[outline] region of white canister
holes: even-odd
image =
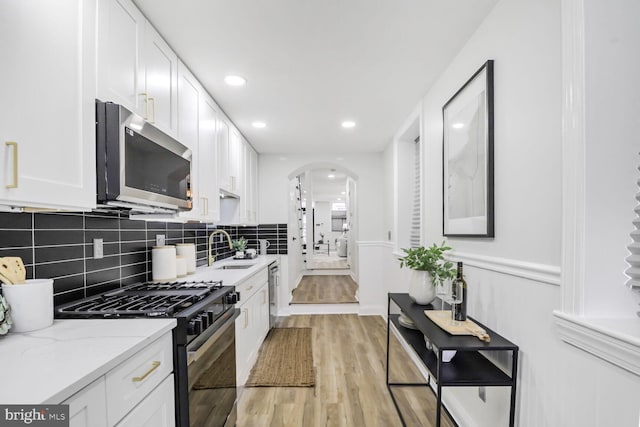
[[[152,281],[168,281],[175,280],[177,276],[176,261],[176,250],[175,246],[157,246],[152,248]]]
[[[184,243],[182,244],[176,244],[176,250],[178,255],[184,256],[186,264],[186,270],[188,274],[195,273],[196,269],[196,251],[195,244],[191,243]]]
[[[181,255],[177,255],[176,258],[176,269],[177,277],[185,277],[187,274],[185,257]]]
[[[53,279],[29,279],[24,284],[12,285],[2,285],[3,294],[11,309],[11,316],[13,323],[10,332],[27,332],[49,327],[53,322]]]

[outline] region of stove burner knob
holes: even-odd
[[[209,321],[209,324],[212,324],[216,318],[215,313],[213,310],[208,310],[207,313]]]
[[[210,324],[208,315],[206,314],[208,313],[201,313],[199,317],[202,327],[203,330],[207,328]]]
[[[202,327],[201,323],[199,319],[194,319],[189,322],[187,326],[187,334],[190,335],[199,335],[202,331]]]

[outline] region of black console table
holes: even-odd
[[[392,386],[427,386],[431,391],[430,382],[432,377],[436,384],[436,427],[440,427],[442,407],[442,386],[511,386],[509,426],[514,427],[516,392],[516,380],[519,350],[517,346],[474,319],[470,318],[490,335],[491,342],[486,343],[471,335],[451,335],[439,327],[424,314],[424,310],[435,310],[433,305],[419,305],[413,302],[406,293],[388,293],[387,351],[386,380],[388,389],[403,425],[406,425],[400,409],[392,391]],[[393,383],[389,381],[389,346],[391,324],[393,324],[402,337],[414,350],[430,374],[427,383]],[[510,374],[504,371],[484,356],[478,351],[511,351],[512,365]],[[399,314],[391,314],[392,302],[415,323],[417,330],[406,328],[399,323]],[[442,354],[443,350],[457,350],[456,356],[449,362],[442,362]],[[438,348],[438,355],[426,348],[424,335]],[[441,300],[436,300],[439,306]]]

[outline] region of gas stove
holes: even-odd
[[[185,281],[181,282],[151,282],[135,284],[130,286],[60,306],[56,310],[59,317],[176,317],[183,310],[212,294],[223,292],[227,293],[234,288],[228,287],[223,287],[221,281]]]
[[[222,281],[179,281],[175,282],[153,282],[139,283],[56,307],[55,316],[59,318],[93,318],[102,317],[111,319],[141,317],[146,318],[168,317],[176,319],[177,325],[173,332],[176,427],[192,427],[204,425],[199,419],[190,419],[190,406],[196,407],[205,393],[207,401],[216,402],[216,409],[207,417],[206,425],[221,427],[228,422],[233,425],[227,418],[232,417],[236,398],[235,375],[235,320],[240,313],[234,306],[238,299],[234,286],[223,286]],[[194,388],[200,377],[214,365],[220,365],[221,372],[232,372],[233,384],[202,390]],[[193,414],[200,414],[199,410],[193,409]]]

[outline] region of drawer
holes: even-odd
[[[174,376],[170,375],[148,396],[127,415],[116,427],[138,427],[142,426],[165,427],[175,427],[175,409],[174,386]]]
[[[173,365],[172,336],[169,332],[106,374],[107,414],[109,425],[114,425],[120,420],[173,371]]]
[[[268,282],[268,272],[266,266],[265,268],[256,273],[252,276],[236,285],[236,290],[240,295],[240,300],[236,306],[238,308],[240,307],[254,295],[264,284]]]

